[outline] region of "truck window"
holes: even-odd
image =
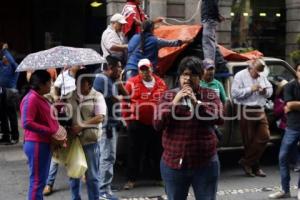
[[[268,66],[270,70],[269,77],[268,75],[269,80],[280,80],[284,79],[288,81],[292,80],[294,77],[292,72],[288,70],[285,66],[279,63],[279,64],[272,64],[267,63]]]

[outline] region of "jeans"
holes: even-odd
[[[51,160],[50,168],[49,170],[49,174],[47,180],[47,185],[51,186],[52,187],[53,187],[55,180],[58,170],[59,164],[52,159]]]
[[[137,75],[138,75],[138,70],[130,69],[131,70],[126,70],[125,73],[125,81],[126,81],[131,78]]]
[[[208,20],[204,22],[203,21],[203,25],[202,42],[204,58],[206,59],[210,59],[214,61],[215,61],[216,53],[216,48],[217,44],[216,39],[216,29],[218,22],[213,20]]]
[[[289,192],[290,190],[290,180],[289,161],[289,156],[293,156],[296,157],[299,155],[291,155],[291,153],[293,153],[294,148],[297,144],[300,138],[300,130],[294,130],[287,128],[281,143],[279,155],[279,165],[280,169],[281,181],[282,190],[285,192]],[[298,188],[300,188],[300,176],[298,179]]]
[[[215,200],[216,198],[218,179],[220,172],[220,166],[217,154],[206,166],[196,169],[173,169],[167,166],[163,160],[161,160],[160,166],[162,178],[165,184],[165,189],[167,194],[168,200],[183,200],[187,199],[188,192],[190,186],[192,186],[196,200]]]
[[[108,139],[106,132],[106,128],[101,129],[103,130],[100,142],[100,193],[105,192],[112,194],[111,188],[111,185],[113,177],[113,167],[116,160],[116,152],[118,135],[116,129],[116,127],[112,127],[112,137]]]
[[[85,145],[84,144],[83,149],[85,154],[88,167],[88,168],[85,174],[86,178],[86,182],[88,195],[88,199],[91,200],[99,200],[99,191],[100,175],[99,177],[100,171],[100,142],[99,142],[91,144]],[[70,184],[72,195],[72,200],[81,200],[80,193],[80,187],[81,189],[80,183],[80,179],[78,179],[70,178]]]

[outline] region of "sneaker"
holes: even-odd
[[[300,189],[298,189],[297,192],[297,199],[300,200]]]
[[[101,194],[100,192],[99,199],[100,200],[119,200],[118,197],[117,197],[112,194],[110,194],[106,192],[102,192]]]
[[[43,195],[48,196],[46,195],[50,195],[53,191],[53,190],[52,186],[48,185],[46,185],[43,191]]]
[[[283,191],[278,191],[278,192],[271,194],[268,196],[270,200],[271,199],[277,199],[286,198],[290,198],[291,197],[290,192],[286,193]]]
[[[134,188],[135,184],[136,183],[132,181],[128,181],[124,186],[123,189],[125,190],[129,190]]]

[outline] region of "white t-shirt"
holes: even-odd
[[[61,89],[61,94],[64,95],[65,95],[75,90],[76,88],[75,82],[75,78],[73,77],[69,74],[69,70],[67,70],[62,73],[61,72],[54,83],[54,86]]]
[[[153,78],[152,77],[152,81],[148,82],[143,80],[143,84],[144,84],[146,88],[150,89],[154,87],[155,83],[155,79]]]

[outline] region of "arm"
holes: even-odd
[[[221,100],[223,104],[226,102],[227,98],[227,96],[224,88],[221,82],[219,82],[220,97]]]
[[[13,57],[10,52],[6,49],[3,50],[4,54],[4,55],[8,61],[11,65],[14,71],[15,71],[18,66],[18,65]]]
[[[180,46],[184,43],[183,42],[182,40],[169,40],[158,38],[157,39],[158,43],[158,47],[159,49],[165,47],[175,47]]]
[[[123,51],[127,49],[128,47],[128,45],[126,44],[113,44],[110,49],[110,50],[115,51]]]
[[[173,98],[174,94],[173,96],[172,93],[165,92],[158,106],[157,112],[154,113],[154,118],[153,123],[155,130],[159,131],[163,130],[169,125],[172,115],[171,108],[172,110],[173,103],[171,102]]]
[[[288,101],[286,105],[287,107],[290,111],[300,111],[300,101],[290,101],[289,103]]]
[[[38,104],[33,100],[35,99],[28,99],[32,96],[28,96],[24,101],[21,106],[21,115],[22,127],[25,129],[41,134],[53,135],[57,130],[50,129],[50,128],[46,126],[35,121],[37,113],[39,112],[39,108],[36,105]]]

